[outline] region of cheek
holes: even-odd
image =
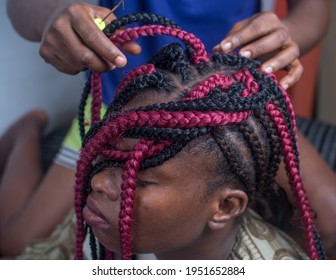
[[[189,195],[185,196],[179,192],[179,196],[169,195],[150,195],[136,200],[136,206],[133,237],[134,235],[134,249],[140,253],[156,253],[179,249],[187,246],[201,235],[207,222],[206,215],[204,215],[204,203],[200,202],[199,198],[194,198]]]

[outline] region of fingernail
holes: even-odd
[[[251,51],[244,51],[239,54],[247,58],[250,58],[252,55]]]
[[[232,47],[232,42],[227,42],[223,44],[221,44],[221,48],[225,51],[227,51],[231,49]]]
[[[220,45],[217,45],[213,47],[213,51],[219,51]]]
[[[117,67],[123,67],[126,63],[126,59],[124,57],[118,56],[115,60],[114,62]]]
[[[273,67],[272,66],[269,66],[265,67],[264,71],[267,73],[272,73],[273,71]]]
[[[287,90],[289,86],[286,82],[285,84],[282,84],[282,87],[286,90]]]

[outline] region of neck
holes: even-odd
[[[188,245],[169,252],[155,253],[157,259],[162,260],[180,260],[184,259],[189,260],[223,260],[228,259],[231,252],[236,241],[236,237],[238,228],[238,224],[234,220],[230,225],[228,224],[225,229],[216,231],[206,230],[199,238]]]

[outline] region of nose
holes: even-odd
[[[119,199],[121,180],[121,176],[120,172],[117,172],[117,170],[113,168],[109,168],[101,171],[94,175],[91,180],[91,186],[93,191],[107,196],[110,200],[115,201]]]

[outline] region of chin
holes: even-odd
[[[120,247],[119,236],[116,236],[104,230],[98,229],[94,229],[93,227],[93,232],[95,236],[102,245],[109,250],[116,253],[120,252]]]

